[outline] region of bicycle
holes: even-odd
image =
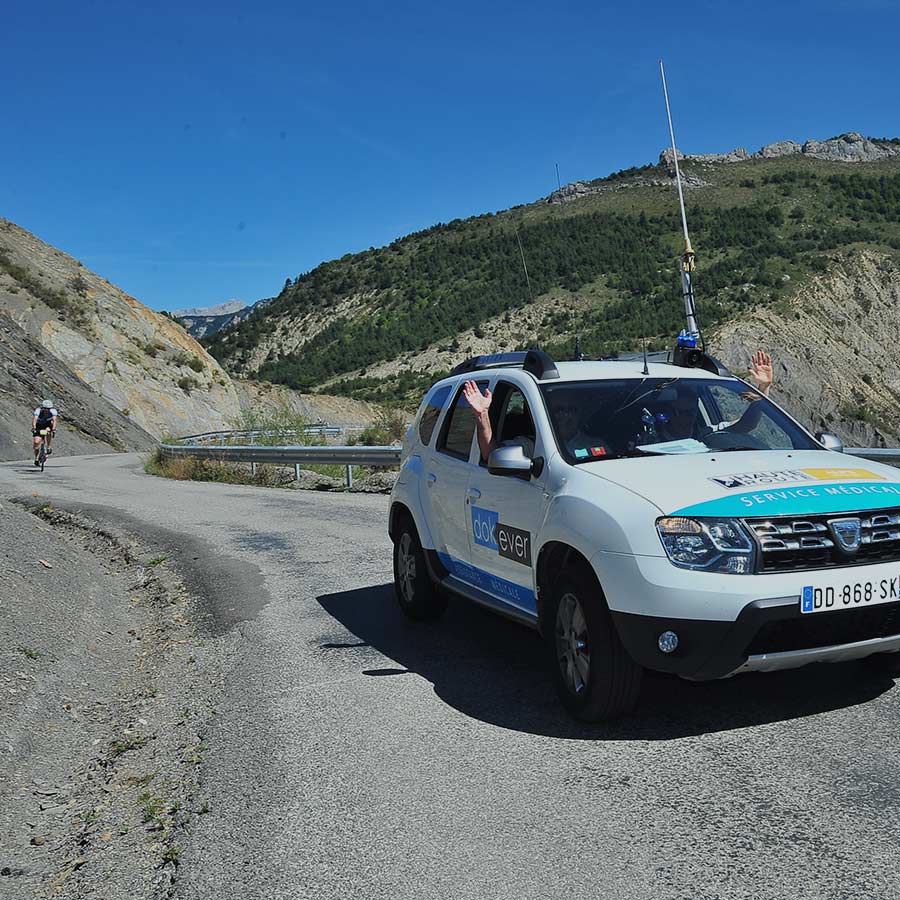
[[[41,441],[37,457],[35,463],[40,466],[40,471],[43,472],[48,453],[46,440],[47,436],[50,432],[50,428],[44,428],[39,430]]]

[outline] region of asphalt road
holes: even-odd
[[[641,707],[632,718],[611,726],[585,727],[571,721],[557,705],[534,634],[458,602],[437,625],[413,626],[402,619],[392,597],[385,496],[326,494],[166,481],[143,475],[135,455],[55,459],[42,477],[21,464],[0,465],[0,493],[10,497],[36,494],[150,536],[203,598],[206,644],[221,648],[227,675],[208,745],[202,783],[210,811],[197,819],[179,865],[176,896],[181,900],[306,898],[537,898],[575,896],[630,898],[896,898],[900,892],[900,696],[893,681],[853,663],[698,685],[658,676],[646,678]]]

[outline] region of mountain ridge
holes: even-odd
[[[555,205],[545,198],[507,210],[441,224],[403,237],[386,246],[332,260],[288,282],[283,292],[243,319],[203,342],[230,371],[310,390],[327,390],[382,401],[414,402],[428,382],[468,354],[541,344],[556,354],[568,355],[577,334],[588,355],[599,356],[639,347],[642,337],[658,349],[669,344],[683,324],[678,272],[681,232],[674,182],[664,163],[625,170],[587,184],[600,189]],[[823,274],[839,270],[857,249],[869,249],[889,261],[900,251],[900,151],[898,139],[871,140],[851,132],[825,142],[768,145],[752,157],[684,156],[689,224],[699,259],[695,279],[701,317],[710,335],[731,322],[743,321],[759,307],[790,315],[792,300]],[[885,409],[886,398],[866,395],[871,410],[842,398],[829,406],[835,422],[850,435],[877,409]],[[879,151],[873,161],[845,151],[861,142]]]

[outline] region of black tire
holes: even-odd
[[[549,588],[546,637],[557,692],[564,707],[577,719],[589,722],[610,720],[633,710],[639,697],[643,670],[629,655],[618,637],[600,586],[593,574],[582,564],[565,569]]]
[[[444,612],[447,605],[447,598],[438,589],[430,579],[423,550],[414,524],[408,516],[401,520],[394,538],[393,562],[395,591],[401,610],[411,619],[419,621],[438,619]]]
[[[870,671],[892,677],[896,677],[900,676],[900,652],[894,652],[890,653],[880,653],[867,657],[862,660],[863,665]]]

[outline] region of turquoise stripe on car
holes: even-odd
[[[859,482],[836,484],[820,483],[801,486],[749,491],[683,507],[668,514],[674,516],[730,517],[751,517],[824,514],[868,510],[900,506],[900,482]]]

